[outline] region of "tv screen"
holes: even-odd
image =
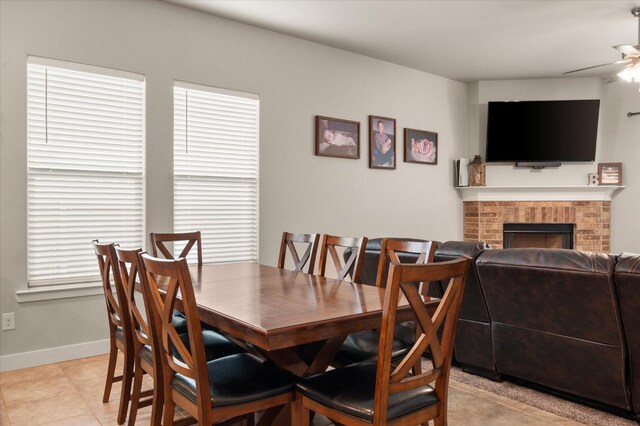
[[[600,100],[562,100],[558,101],[543,101],[489,102],[488,105],[486,162],[589,162],[595,160],[599,107]]]

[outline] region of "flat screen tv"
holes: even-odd
[[[552,101],[512,101],[488,102],[486,162],[516,162],[516,165],[535,166],[535,163],[548,163],[559,166],[561,162],[591,162],[595,160],[599,107],[600,100],[557,100]]]

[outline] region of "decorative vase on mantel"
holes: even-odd
[[[485,186],[485,181],[486,167],[480,155],[475,155],[473,161],[469,163],[468,167],[469,173],[469,186],[475,187],[480,186]]]

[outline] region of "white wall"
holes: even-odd
[[[36,351],[30,356],[16,356],[34,363],[49,356],[81,356],[104,346],[89,343],[107,338],[103,297],[97,296],[17,304],[14,292],[26,289],[26,56],[33,55],[118,69],[145,74],[147,86],[147,232],[169,230],[172,225],[172,82],[178,80],[256,93],[261,101],[260,261],[274,264],[280,235],[283,230],[371,236],[396,235],[448,240],[462,237],[461,202],[452,187],[452,159],[483,152],[488,100],[597,98],[602,99],[597,161],[623,161],[625,189],[615,196],[612,206],[612,251],[640,252],[640,230],[636,206],[640,205],[640,170],[634,165],[640,161],[640,117],[626,118],[626,111],[640,111],[640,96],[635,85],[620,83],[604,85],[597,79],[565,79],[475,82],[469,85],[158,2],[38,2],[0,1],[0,94],[0,312],[16,312],[16,330],[0,332],[0,356]],[[368,170],[368,114],[396,117],[398,135],[405,126],[439,132],[439,166],[428,166],[403,163],[399,138],[397,171]],[[361,160],[333,159],[313,156],[313,116],[324,115],[361,121]],[[596,163],[571,165],[540,171],[493,165],[487,168],[488,185],[582,185]],[[55,352],[47,348],[69,347]]]
[[[623,81],[605,85],[604,95],[601,102],[603,111],[601,115],[601,134],[602,147],[599,158],[601,162],[623,162],[623,184],[627,187],[617,194],[612,203],[611,249],[613,253],[619,253],[623,251],[640,253],[640,115],[627,117],[627,112],[640,112],[640,93],[638,89],[638,84],[630,84]]]
[[[602,99],[602,84],[599,78],[576,78],[574,79],[548,79],[493,81],[483,81],[474,83],[470,88],[469,123],[469,156],[480,153],[484,159],[486,150],[486,140],[487,110],[489,101],[540,100],[587,99]],[[535,170],[528,168],[515,168],[513,164],[487,164],[486,183],[490,186],[529,185],[587,185],[587,173],[596,171],[595,163],[564,164],[560,167],[541,170]],[[596,156],[597,161],[602,148],[602,138],[598,137]],[[599,127],[599,136],[602,128]]]
[[[474,154],[485,155],[487,107],[489,101],[533,100],[601,99],[596,156],[596,162],[564,164],[560,167],[541,170],[517,168],[512,164],[487,164],[486,183],[491,186],[527,185],[536,186],[587,185],[587,173],[596,173],[598,162],[623,162],[623,182],[627,188],[615,194],[612,203],[611,249],[613,253],[624,251],[640,253],[640,229],[637,210],[640,200],[640,173],[637,165],[640,161],[640,117],[626,118],[627,111],[640,111],[640,96],[637,85],[621,82],[606,84],[596,78],[544,79],[475,82],[469,85],[469,133],[467,154],[471,159]]]
[[[147,232],[172,229],[172,83],[176,80],[257,93],[261,101],[260,164],[260,261],[275,264],[280,235],[283,230],[371,236],[410,236],[444,240],[461,238],[461,203],[452,185],[452,160],[465,154],[467,133],[467,85],[406,68],[206,15],[160,2],[1,1],[0,6],[1,101],[0,232],[1,312],[16,312],[16,330],[1,332],[0,355],[8,355],[105,339],[108,332],[102,296],[17,304],[14,292],[27,288],[26,238],[26,58],[32,55],[123,70],[145,74],[147,87],[147,159],[146,180]],[[402,163],[401,138],[396,147],[398,156],[397,171],[368,169],[368,114],[396,117],[398,135],[407,127],[439,132],[439,164],[435,166]],[[326,158],[313,156],[313,130],[315,114],[361,121],[362,148],[360,160]],[[84,355],[75,345],[69,351]]]

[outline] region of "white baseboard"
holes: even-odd
[[[53,363],[93,356],[109,353],[109,338],[104,340],[94,341],[71,345],[51,348],[27,352],[0,356],[0,371],[7,371]]]

